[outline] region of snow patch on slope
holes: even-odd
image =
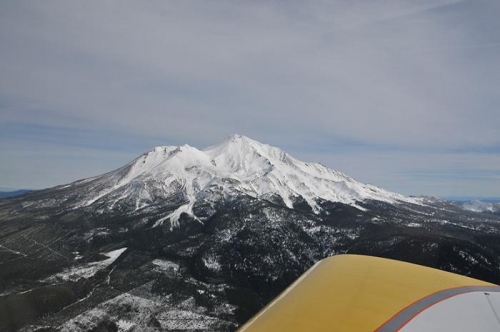
[[[469,211],[476,212],[488,212],[495,213],[500,211],[500,203],[494,203],[484,202],[476,200],[472,201],[470,201],[463,203],[462,204],[462,208]]]
[[[182,213],[185,213],[189,215],[199,222],[203,224],[203,223],[200,219],[195,216],[192,210],[195,202],[194,200],[189,203],[181,206],[178,208],[173,212],[164,217],[157,220],[153,226],[153,228],[162,225],[166,220],[170,220],[171,226],[171,228],[175,227],[179,227],[179,219]]]
[[[68,269],[49,278],[50,280],[55,279],[61,279],[65,281],[76,281],[81,278],[87,279],[95,275],[98,271],[103,269],[112,264],[127,248],[127,247],[115,250],[102,254],[107,257],[107,259],[100,261],[85,264],[81,266],[75,267]]]
[[[155,265],[157,270],[160,271],[168,271],[177,272],[181,269],[180,268],[178,264],[171,261],[159,259],[156,259],[152,261],[152,264]]]

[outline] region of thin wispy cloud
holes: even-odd
[[[201,148],[212,144],[232,133],[240,133],[283,148],[300,158],[321,162],[366,181],[404,193],[443,194],[438,185],[424,193],[409,170],[408,158],[425,170],[441,168],[445,163],[451,173],[462,166],[456,164],[456,155],[469,159],[468,169],[481,169],[480,159],[494,165],[500,140],[498,133],[499,114],[500,40],[499,4],[495,1],[323,1],[217,1],[208,2],[190,1],[147,1],[143,2],[93,1],[70,2],[60,1],[29,2],[3,1],[0,13],[0,85],[1,170],[0,185],[6,187],[49,186],[102,172],[121,165],[125,153],[131,159],[153,145],[188,143]],[[20,176],[13,165],[27,161],[18,151],[30,151],[33,143],[42,144],[47,154],[64,156],[70,144],[77,151],[108,151],[101,164],[94,158],[64,165],[73,165],[81,173],[64,176],[51,175],[44,182],[37,176]],[[468,182],[470,194],[500,195],[496,188]],[[49,161],[32,158],[30,165],[48,174],[55,172]],[[499,189],[498,179],[492,177],[492,183]],[[378,156],[389,159],[381,164]]]

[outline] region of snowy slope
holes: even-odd
[[[358,203],[367,200],[376,200],[391,203],[402,202],[419,203],[416,199],[410,198],[369,185],[358,182],[346,175],[316,163],[308,163],[300,161],[279,149],[239,135],[232,135],[219,144],[200,150],[189,145],[156,147],[120,169],[102,176],[75,182],[72,186],[85,186],[85,191],[90,194],[81,196],[75,207],[95,206],[100,204],[108,209],[112,209],[125,203],[138,209],[166,200],[174,200],[179,206],[176,210],[158,220],[157,226],[168,220],[175,226],[182,212],[197,218],[193,212],[193,206],[199,199],[209,199],[213,201],[240,194],[248,195],[259,199],[280,198],[287,207],[293,208],[293,202],[300,198],[306,201],[315,213],[320,211],[318,200],[344,203],[362,209]]]
[[[485,202],[477,200],[473,200],[473,201],[464,202],[459,204],[462,208],[469,211],[478,212],[483,212],[498,213],[500,210],[500,203],[497,203]]]

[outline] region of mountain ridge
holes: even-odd
[[[6,198],[19,196],[29,192],[33,190],[27,189],[19,189],[19,190],[1,191],[0,192],[0,199]]]

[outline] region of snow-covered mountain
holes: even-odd
[[[500,283],[500,216],[496,214],[469,212],[446,201],[434,198],[409,198],[358,182],[347,176],[318,164],[301,162],[281,150],[235,134],[217,145],[201,150],[188,146],[154,148],[123,167],[103,175],[48,189],[0,200],[0,308],[8,308],[5,315],[0,314],[0,331],[49,331],[72,332],[117,331],[234,331],[320,259],[341,253],[365,254],[408,261],[466,275],[496,283]]]
[[[321,211],[318,201],[325,201],[342,203],[363,209],[359,203],[368,200],[373,200],[391,203],[403,202],[418,203],[418,200],[384,190],[374,186],[358,182],[343,173],[332,170],[320,164],[301,162],[278,148],[263,144],[244,136],[232,135],[220,143],[202,150],[187,145],[179,146],[164,146],[153,148],[125,166],[104,175],[79,181],[59,189],[70,189],[84,186],[78,190],[79,196],[73,203],[75,208],[101,205],[103,209],[123,209],[124,205],[135,211],[173,199],[177,200],[179,205],[174,211],[158,219],[156,226],[168,220],[173,225],[177,225],[181,214],[186,213],[196,219],[198,218],[193,211],[194,204],[201,200],[212,203],[241,194],[255,198],[271,200],[292,208],[297,201],[306,202],[315,214]]]

